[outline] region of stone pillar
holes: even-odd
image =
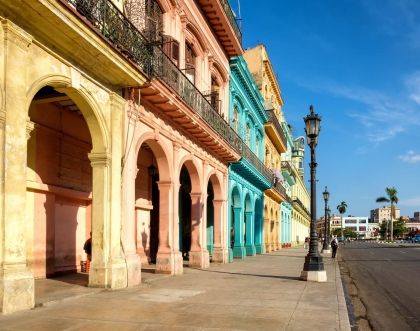
[[[246,244],[245,242],[246,255],[252,256],[256,255],[256,249],[254,243],[254,212],[252,211],[246,211],[245,214],[246,235]]]
[[[5,314],[32,308],[34,304],[34,278],[27,265],[25,227],[26,213],[25,209],[26,201],[27,130],[28,106],[28,101],[26,97],[27,83],[25,79],[27,75],[27,65],[29,58],[29,53],[32,37],[8,20],[1,20],[2,38],[0,42],[0,61],[2,68],[0,72],[0,83],[3,91],[7,91],[1,103],[6,107],[0,110],[0,132],[1,136],[0,155],[1,172],[0,193],[0,305],[0,311]]]
[[[174,250],[173,241],[171,244],[169,240],[170,234],[170,229],[173,224],[173,219],[170,218],[173,216],[173,182],[167,182],[159,181],[158,184],[160,197],[159,216],[159,244],[157,256],[156,269],[156,273],[166,273],[174,275],[178,274],[182,274],[183,270],[182,257],[178,251]]]
[[[264,253],[268,253],[271,251],[270,246],[270,222],[269,218],[264,218],[264,227],[265,237],[264,244],[265,248]]]
[[[191,199],[191,248],[189,254],[189,266],[194,267],[204,268],[208,268],[210,263],[209,253],[202,241],[205,234],[205,228],[203,224],[203,212],[202,193],[190,193]]]
[[[233,254],[234,258],[238,258],[242,259],[246,257],[246,253],[244,245],[244,235],[243,230],[244,226],[242,217],[242,208],[240,207],[234,207],[234,238],[234,243]]]
[[[120,183],[111,179],[113,173],[115,175],[111,168],[116,166],[115,163],[107,153],[90,153],[88,156],[91,162],[92,168],[92,177],[93,187],[92,194],[93,198],[92,203],[92,260],[89,275],[89,286],[94,287],[117,288],[122,288],[127,286],[127,272],[125,262],[121,254],[121,216],[119,208],[113,208],[116,204],[121,205],[120,187]],[[120,164],[119,161],[117,170],[120,174]],[[112,186],[114,189],[112,193]]]
[[[228,251],[227,246],[223,245],[222,230],[223,232],[222,225],[222,219],[223,207],[226,201],[224,200],[213,200],[214,214],[214,246],[213,250],[212,261],[218,263],[228,263]]]
[[[141,283],[141,260],[138,254],[136,245],[141,244],[143,241],[137,241],[136,211],[135,208],[135,186],[138,169],[137,168],[137,160],[134,149],[130,149],[125,157],[123,172],[122,201],[122,240],[123,252],[125,256],[127,265],[127,276],[128,286],[137,285]],[[133,122],[137,119],[133,119],[128,118],[128,125],[126,126],[126,130],[134,131]]]

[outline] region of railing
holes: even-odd
[[[290,161],[281,161],[281,166],[282,170],[286,170],[290,173],[292,173],[292,169]]]
[[[270,109],[266,110],[266,111],[269,116],[270,120],[269,121],[273,123],[280,137],[280,139],[286,147],[287,145],[286,138],[284,134],[283,130],[274,112],[274,110]]]
[[[254,166],[258,171],[260,173],[269,181],[272,182],[273,180],[273,172],[268,168],[265,165],[254,153],[247,145],[246,143],[242,141],[242,157],[244,158]]]
[[[196,87],[174,63],[169,58],[160,47],[155,46],[153,49],[152,75],[162,80],[176,92],[183,100],[189,106],[201,117],[239,153],[242,149],[242,140],[238,135],[218,113]]]
[[[172,61],[154,41],[149,42],[143,35],[123,14],[110,0],[67,0],[70,4],[74,6],[79,13],[86,18],[97,31],[107,40],[112,44],[125,56],[137,64],[148,77],[156,77],[163,81],[179,95],[183,100],[187,104],[217,132],[229,144],[238,152],[242,152],[242,140],[237,134],[217,112],[195,86]]]
[[[228,0],[220,0],[220,2],[231,24],[231,25],[235,32],[236,36],[241,44],[242,44],[242,34],[236,20]]]
[[[297,204],[309,215],[310,215],[310,211],[305,207],[301,200],[297,197],[293,197],[293,202]]]
[[[151,71],[150,65],[151,63],[152,50],[149,43],[141,33],[123,14],[110,0],[67,0],[68,3],[74,6],[76,10],[90,22],[94,29],[98,31],[102,36],[112,44],[123,54],[128,58],[137,64],[146,75],[150,75]]]

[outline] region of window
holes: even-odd
[[[259,137],[257,137],[256,140],[255,152],[258,157],[259,155],[259,146],[260,140],[259,142]]]
[[[247,146],[251,147],[250,146],[250,130],[251,130],[249,125],[247,123],[246,130],[246,135],[245,139]]]
[[[162,45],[164,53],[178,66],[179,64],[179,42],[170,36],[165,35],[164,37],[163,35],[163,45]]]
[[[186,43],[185,52],[185,73],[187,77],[191,82],[195,84],[195,78],[196,72],[195,74],[196,66],[196,57],[192,48],[190,44]]]
[[[233,128],[237,133],[238,131],[238,126],[239,116],[239,112],[237,106],[235,106],[233,112],[233,121],[232,119],[233,124]]]

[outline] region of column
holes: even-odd
[[[212,259],[213,262],[222,263],[228,263],[228,247],[223,243],[222,234],[223,229],[222,228],[222,219],[223,207],[227,200],[213,200],[214,212],[214,245]]]
[[[210,263],[209,254],[206,247],[202,243],[202,236],[204,236],[205,230],[202,220],[203,220],[202,195],[201,193],[190,193],[191,199],[191,240],[191,249],[189,255],[189,264],[191,267],[208,268]]]
[[[234,258],[237,258],[244,259],[246,255],[246,251],[244,245],[244,224],[242,216],[242,208],[240,207],[234,207],[234,243],[233,254]]]
[[[173,214],[173,183],[169,181],[159,181],[158,183],[160,199],[159,214],[159,244],[157,256],[156,269],[156,273],[165,273],[174,275],[177,274],[182,274],[183,271],[182,258],[178,251],[174,249],[174,245],[173,241],[178,239],[174,237],[171,243],[170,240],[170,229],[173,225],[173,220],[171,217]]]
[[[131,149],[125,159],[123,174],[122,199],[122,241],[124,253],[127,264],[127,276],[128,286],[137,285],[141,283],[141,261],[140,257],[137,253],[138,245],[142,245],[142,241],[137,241],[137,228],[136,221],[135,198],[135,183],[138,170],[137,167],[136,156],[134,153],[134,149]],[[144,257],[147,261],[143,248]]]
[[[121,165],[119,161],[116,165],[116,161],[107,153],[90,153],[88,156],[91,162],[93,187],[92,194],[93,198],[92,203],[92,259],[89,277],[89,286],[94,287],[101,287],[117,289],[122,288],[127,286],[127,268],[121,250],[121,213],[120,176],[115,173],[120,174]],[[113,175],[118,178],[112,178]]]
[[[246,211],[245,214],[246,235],[246,241],[245,245],[246,255],[251,256],[252,256],[256,255],[256,249],[254,243],[254,212],[252,211]]]
[[[29,53],[32,37],[8,20],[3,20],[0,25],[3,31],[0,46],[1,62],[4,67],[1,73],[0,82],[5,85],[1,89],[8,92],[3,95],[5,108],[0,110],[0,131],[1,139],[0,154],[1,174],[2,180],[0,184],[0,297],[0,311],[5,314],[32,308],[34,304],[34,278],[27,264],[27,256],[25,230],[25,223],[27,148],[26,126],[28,115],[26,92],[27,91],[26,72],[30,53]]]

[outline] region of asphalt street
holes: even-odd
[[[367,310],[367,317],[374,330],[396,330],[400,331],[411,330],[420,330],[420,288],[419,284],[420,266],[420,246],[418,245],[396,243],[392,244],[386,243],[353,242],[340,247],[340,256],[350,270],[350,274],[358,290],[359,296]]]

